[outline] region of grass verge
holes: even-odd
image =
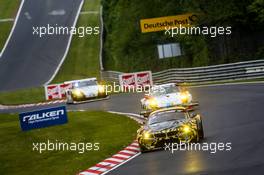
[[[75,174],[90,167],[117,152],[132,142],[135,137],[138,124],[134,121],[124,116],[97,111],[90,112],[68,112],[68,118],[69,122],[67,124],[45,128],[33,130],[26,132],[22,132],[19,125],[18,116],[14,115],[0,114],[0,174],[11,175],[11,174],[24,175],[50,175],[61,174],[70,175]],[[47,142],[47,140],[56,143],[56,142],[75,143],[100,143],[100,151],[87,151],[82,154],[70,151],[46,151],[40,154],[39,152],[33,150],[33,143]]]
[[[7,105],[25,104],[30,103],[35,103],[45,101],[45,96],[44,87],[39,87],[41,88],[32,88],[30,89],[20,90],[12,92],[0,92],[0,104]]]
[[[86,35],[83,37],[79,37],[78,35],[74,35],[69,52],[61,68],[52,83],[60,83],[66,81],[78,79],[82,79],[91,77],[95,77],[100,78],[100,65],[99,61],[100,41],[100,35],[90,34],[92,35]],[[100,16],[99,12],[100,8],[100,0],[86,0],[82,9],[83,12],[92,11],[98,11],[98,13],[85,14],[81,14],[79,18],[77,26],[80,27],[92,27],[92,28],[100,26]]]
[[[1,0],[0,3],[0,19],[13,18],[15,18],[16,12],[20,3],[20,1],[18,0],[14,0],[10,1],[6,0]],[[12,27],[13,23],[14,22],[0,22],[0,53],[7,39]]]

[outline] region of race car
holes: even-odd
[[[72,84],[72,88],[66,91],[66,95],[67,103],[72,103],[81,102],[93,99],[100,98],[106,98],[107,96],[105,89],[103,85],[99,85],[96,78],[91,78],[87,79],[84,79],[82,80],[65,82],[65,84]]]
[[[175,106],[197,106],[198,104],[197,102],[193,102],[192,99],[192,95],[187,90],[180,86],[178,86],[174,83],[170,83],[166,84],[158,85],[151,87],[149,93],[144,95],[146,96],[141,100],[141,103],[142,111],[139,113],[145,117],[148,117],[149,114],[154,111],[158,109],[170,107]]]
[[[143,126],[137,131],[137,140],[140,146],[141,152],[145,152],[165,147],[165,143],[183,143],[198,142],[204,138],[204,134],[202,121],[202,117],[198,114],[192,114],[188,108],[182,107],[172,107],[168,108],[162,109],[152,112]]]

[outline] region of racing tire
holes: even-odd
[[[200,117],[196,120],[198,129],[198,134],[200,139],[204,139],[204,134],[203,125],[201,117]]]
[[[105,94],[107,93],[104,93],[97,96],[100,98],[106,98],[108,95]]]
[[[145,146],[139,144],[140,150],[141,153],[145,153],[149,151]]]

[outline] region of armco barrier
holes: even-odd
[[[188,68],[174,68],[154,73],[152,73],[154,84],[173,82],[178,82],[199,83],[203,83],[220,81],[243,80],[247,79],[264,78],[264,60],[253,60],[255,61],[250,61],[234,63],[226,64],[211,66],[204,67]],[[104,80],[118,83],[118,76],[123,72],[109,71],[103,71],[101,75]]]

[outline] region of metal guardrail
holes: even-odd
[[[203,83],[220,81],[243,80],[247,79],[264,78],[264,60],[253,60],[255,61],[250,61],[234,63],[226,64],[211,66],[204,67],[188,68],[174,68],[165,70],[158,72],[152,73],[154,83],[156,84],[172,82],[177,82],[198,83]],[[110,81],[118,83],[118,76],[123,72],[111,71],[102,71],[102,78],[107,81]]]

